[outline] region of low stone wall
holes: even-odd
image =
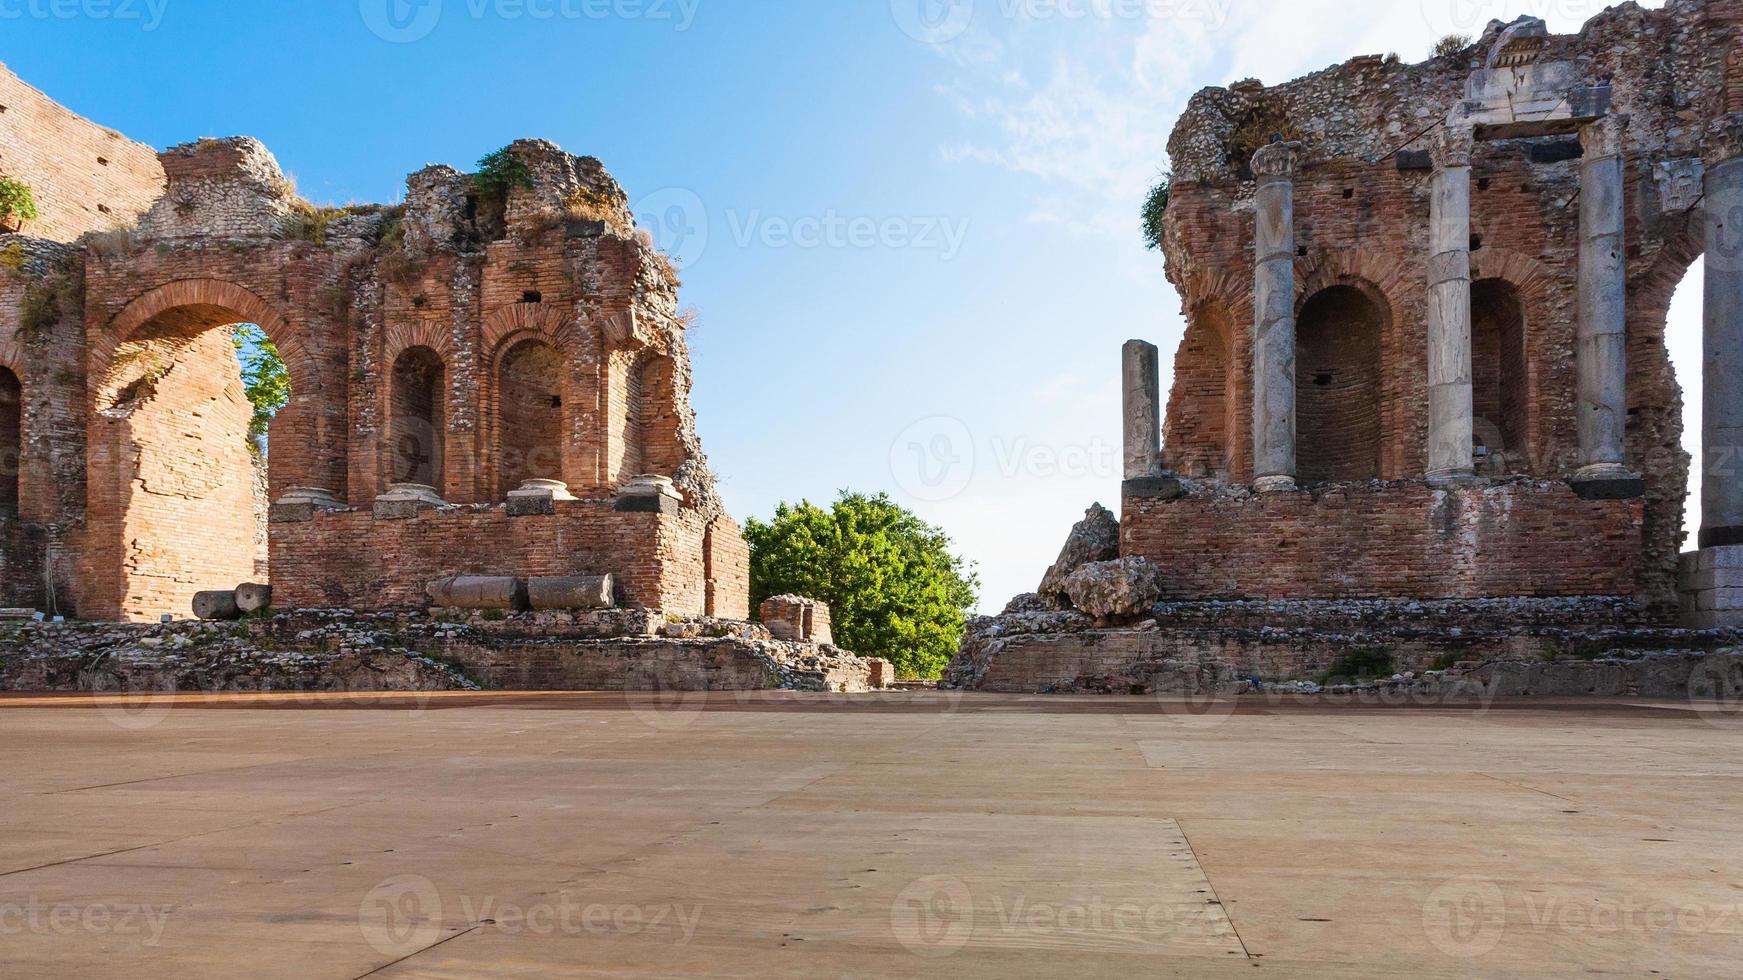
[[[397,613],[363,615],[345,610],[288,613],[234,623],[182,623],[157,625],[0,623],[0,691],[409,691],[477,689],[603,691],[797,690],[860,693],[887,688],[895,679],[887,664],[829,646],[775,641],[758,623],[705,619],[670,621],[644,610],[615,610],[593,613],[531,613],[511,616]]]
[[[704,538],[707,527],[698,513],[621,512],[608,501],[558,501],[552,514],[510,516],[505,506],[423,510],[409,519],[379,519],[367,511],[315,512],[295,521],[277,507],[271,529],[271,575],[277,607],[292,609],[349,608],[375,611],[421,609],[427,605],[426,584],[453,574],[514,577],[615,575],[623,605],[657,608],[679,615],[705,615]]]
[[[1121,525],[1123,556],[1149,558],[1163,568],[1167,598],[1187,600],[1267,598],[1294,599],[1632,596],[1639,590],[1644,512],[1641,500],[1583,500],[1564,483],[1515,480],[1444,490],[1412,482],[1341,484],[1305,491],[1259,495],[1244,488],[1193,488],[1180,499],[1127,495]]]
[[[1149,693],[1156,690],[1198,691],[1194,684],[1315,681],[1355,663],[1385,664],[1385,671],[1419,675],[1460,663],[1579,664],[1645,655],[1701,654],[1743,645],[1743,631],[1691,631],[1639,625],[1632,605],[1620,600],[1513,601],[1481,603],[1188,603],[1159,605],[1157,618],[1126,629],[1098,629],[1096,622],[1079,612],[1028,611],[974,621],[944,680],[947,687],[1005,693]]]

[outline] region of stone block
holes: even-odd
[[[828,605],[819,601],[793,595],[771,597],[760,606],[760,620],[775,639],[790,642],[800,642],[820,644],[833,644],[831,615]]]

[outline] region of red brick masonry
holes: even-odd
[[[1314,491],[1259,496],[1240,489],[1207,491],[1173,501],[1127,496],[1122,523],[1122,552],[1151,558],[1165,568],[1169,599],[1485,598],[1600,595],[1633,596],[1639,588],[1644,501],[1586,501],[1560,482],[1512,481],[1494,485],[1442,490],[1419,483],[1345,484]]]

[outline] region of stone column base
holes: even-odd
[[[1253,484],[1253,489],[1259,493],[1293,492],[1299,488],[1294,477],[1290,476],[1269,476],[1257,478]]]
[[[1682,555],[1679,564],[1679,593],[1682,623],[1686,628],[1703,629],[1743,627],[1743,544],[1704,549]]]
[[[1646,490],[1644,478],[1618,464],[1596,464],[1579,470],[1568,482],[1577,495],[1586,500],[1609,500],[1632,499],[1644,496]]]

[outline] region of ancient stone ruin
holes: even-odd
[[[238,585],[269,586],[273,607],[398,613],[435,607],[512,614],[611,607],[651,612],[634,636],[680,621],[741,622],[750,619],[748,547],[717,494],[690,408],[691,370],[675,269],[636,225],[625,192],[600,164],[541,141],[519,141],[490,157],[480,175],[434,165],[410,176],[403,205],[320,208],[303,200],[266,148],[251,138],[205,139],[158,153],[76,116],[0,68],[0,171],[34,188],[40,215],[0,240],[0,607],[89,620],[156,622],[165,617],[235,618]],[[261,442],[250,444],[251,406],[237,362],[237,325],[256,326],[288,368],[289,395]],[[711,627],[710,637],[761,635]]]
[[[1704,645],[1675,629],[1743,627],[1743,399],[1743,44],[1743,2],[1673,0],[1657,11],[1623,3],[1569,36],[1551,36],[1541,21],[1494,22],[1468,49],[1415,65],[1371,55],[1277,87],[1249,81],[1196,94],[1169,141],[1173,172],[1161,235],[1168,277],[1182,295],[1187,328],[1164,404],[1155,346],[1135,340],[1124,351],[1126,474],[1116,548],[1082,546],[1108,537],[1112,515],[1092,513],[1061,562],[1143,561],[1152,572],[1102,568],[1093,579],[1155,582],[1155,594],[1112,617],[1059,594],[1066,567],[1002,618],[977,624],[951,674],[955,682],[1017,690],[1146,687],[1165,662],[1195,671],[1212,662],[1250,677],[1307,677],[1364,642],[1403,668],[1453,657]],[[1695,551],[1682,554],[1689,462],[1682,448],[1681,397],[1664,344],[1667,307],[1686,270],[1706,255],[1704,520]]]

